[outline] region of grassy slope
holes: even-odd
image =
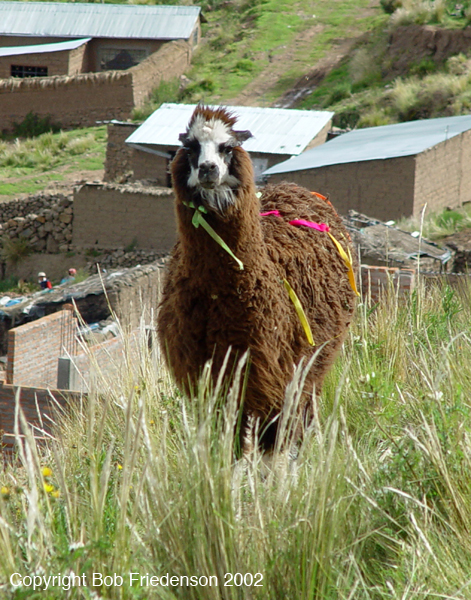
[[[317,415],[294,464],[281,455],[269,474],[258,458],[235,465],[232,453],[235,404],[231,396],[221,405],[216,395],[201,390],[196,402],[185,401],[173,387],[163,366],[148,354],[147,340],[142,340],[139,367],[132,360],[111,382],[103,372],[102,392],[61,417],[57,440],[37,449],[29,437],[17,464],[0,468],[0,596],[6,600],[24,598],[64,599],[66,593],[58,587],[34,594],[31,588],[14,589],[8,583],[9,573],[85,573],[90,583],[93,572],[125,576],[124,585],[94,588],[99,597],[116,599],[265,600],[287,598],[304,600],[469,599],[471,562],[471,426],[471,306],[448,290],[425,291],[419,288],[410,301],[384,303],[372,310],[361,304],[341,357],[329,377],[318,406]],[[218,576],[219,587],[128,587],[130,571],[153,575]],[[261,574],[262,588],[251,584],[223,587],[225,573]],[[68,599],[98,598],[89,590],[74,587]],[[295,386],[287,394],[294,399]]]

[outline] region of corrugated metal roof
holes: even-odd
[[[27,54],[49,53],[61,51],[73,50],[90,41],[92,38],[83,38],[83,39],[54,43],[34,45],[9,47],[0,47],[0,57],[11,56],[17,56]]]
[[[124,5],[81,3],[0,1],[0,35],[71,37],[92,37],[142,39],[188,39],[193,31],[201,10],[199,6],[172,6]]]
[[[326,111],[315,111],[269,108],[237,106],[226,107],[238,116],[237,129],[251,131],[254,137],[244,142],[244,148],[250,152],[296,155],[300,154],[314,137],[324,128],[331,119],[334,113]],[[172,104],[163,104],[127,139],[126,143],[144,145],[148,144],[179,147],[181,145],[178,139],[179,134],[185,131],[196,105]]]
[[[463,132],[471,129],[471,115],[415,121],[392,125],[355,130],[340,136],[322,145],[307,151],[301,155],[278,164],[265,171],[264,175],[270,175],[317,168],[331,165],[374,160],[382,160],[399,157],[415,155]]]

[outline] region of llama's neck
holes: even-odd
[[[260,220],[260,204],[255,192],[255,187],[251,184],[245,188],[240,187],[236,195],[236,201],[223,219],[212,212],[202,216],[212,228],[222,239],[245,267],[250,268],[255,261],[260,262],[263,258],[265,250]],[[235,260],[200,226],[196,228],[193,223],[194,208],[189,207],[186,200],[177,198],[177,213],[180,245],[185,257],[187,264],[191,264],[191,268],[199,270],[227,265],[230,272],[238,273],[239,269]]]

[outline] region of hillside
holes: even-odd
[[[164,83],[155,89],[149,102],[132,116],[141,121],[163,102],[198,102],[318,109],[329,109],[335,112],[334,125],[344,128],[372,126],[417,119],[468,113],[471,109],[471,37],[469,0],[459,5],[449,0],[426,2],[411,0],[338,0],[313,3],[307,0],[203,0],[203,41],[193,58],[193,66],[184,78]],[[22,142],[0,141],[0,200],[43,189],[48,185],[65,185],[77,179],[101,179],[107,138],[103,129],[94,131],[48,134],[48,138]]]

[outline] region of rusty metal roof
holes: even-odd
[[[9,56],[17,56],[27,54],[49,53],[63,51],[73,50],[90,41],[92,38],[83,38],[83,39],[52,43],[23,46],[5,47],[0,47],[0,57]]]
[[[227,108],[238,116],[237,129],[248,130],[255,136],[244,142],[244,148],[249,152],[257,152],[273,154],[296,155],[300,154],[317,134],[329,123],[333,116],[334,112],[238,106],[228,106]],[[174,104],[164,104],[151,115],[125,142],[129,144],[170,146],[176,148],[181,145],[178,139],[179,134],[185,131],[196,105]]]
[[[113,4],[48,2],[0,1],[0,35],[12,36],[85,37],[144,39],[188,39],[194,29],[200,15],[200,6],[179,6],[117,5]]]
[[[460,116],[414,121],[391,125],[359,129],[344,134],[320,146],[310,149],[301,155],[287,160],[272,167],[265,171],[264,175],[268,176],[279,173],[285,173],[334,165],[386,159],[416,155],[463,132],[471,129],[471,115]]]

